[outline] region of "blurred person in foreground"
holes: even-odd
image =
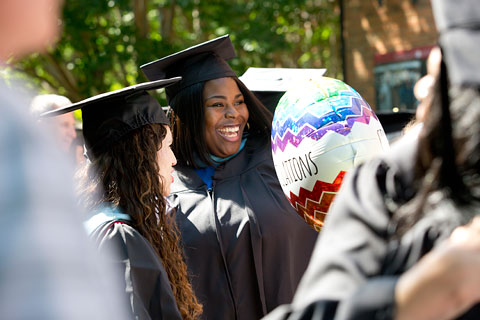
[[[424,123],[418,139],[410,139],[410,132],[393,146],[390,153],[362,165],[349,174],[328,216],[311,261],[291,304],[279,308],[264,319],[284,319],[480,319],[480,313],[480,70],[480,8],[477,0],[432,0],[442,51],[442,61],[439,75],[434,87],[432,104],[423,119]]]
[[[73,113],[68,113],[48,120],[48,124],[54,129],[58,141],[63,152],[67,153],[71,153],[72,143],[77,136],[75,126],[75,119]],[[33,115],[38,117],[40,114],[60,108],[72,104],[70,100],[66,97],[54,94],[45,94],[34,97],[31,103],[30,109]]]
[[[114,289],[115,285],[111,272],[95,253],[80,222],[81,213],[74,203],[72,176],[64,156],[56,146],[54,137],[38,127],[36,122],[29,114],[27,99],[0,80],[0,262],[0,319],[125,319],[125,309]],[[0,69],[11,57],[18,58],[30,53],[43,50],[54,41],[58,31],[61,0],[1,0],[0,5]]]

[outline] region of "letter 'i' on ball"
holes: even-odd
[[[377,117],[366,101],[353,89],[342,81],[325,77],[319,77],[302,83],[286,92],[277,105],[274,116],[272,128],[272,151],[276,172],[284,192],[292,205],[306,222],[318,231],[322,228],[325,217],[347,171],[367,159],[388,149],[389,145],[384,131]]]

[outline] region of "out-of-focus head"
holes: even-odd
[[[67,97],[59,95],[53,94],[44,94],[34,97],[31,103],[30,109],[33,114],[38,117],[43,113],[73,104]]]
[[[146,64],[140,67],[148,78],[154,80],[175,76],[181,76],[182,80],[166,89],[167,99],[174,112],[176,125],[173,129],[175,151],[183,163],[195,166],[212,163],[210,155],[218,156],[224,158],[236,153],[239,149],[241,144],[243,131],[248,120],[250,125],[249,133],[257,133],[262,132],[267,138],[271,127],[271,114],[245,86],[238,78],[226,61],[236,56],[232,43],[228,35],[202,43],[166,57]]]
[[[439,70],[427,64],[428,72],[439,73],[434,85],[431,104],[424,118],[424,125],[419,135],[415,171],[416,181],[413,185],[419,186],[415,196],[407,204],[400,207],[392,218],[396,227],[396,236],[400,237],[410,230],[428,212],[442,207],[446,198],[460,205],[456,208],[464,210],[467,218],[471,213],[471,204],[475,207],[480,198],[480,139],[480,96],[479,92],[480,78],[480,9],[478,0],[431,0],[437,30],[439,34],[439,44],[442,51]]]
[[[48,124],[54,129],[62,150],[65,152],[69,151],[73,141],[76,138],[75,121],[73,113],[68,113],[48,120]],[[63,96],[52,94],[46,94],[34,97],[31,104],[31,111],[33,115],[38,117],[43,113],[61,108],[72,104],[69,99]]]
[[[478,58],[480,54],[480,7],[477,0],[432,0],[432,6],[437,29],[439,33],[439,44],[442,51],[442,57],[438,79],[434,89],[431,106],[424,121],[424,125],[419,137],[419,143],[417,163],[418,168],[417,172],[426,172],[420,185],[424,186],[424,191],[417,193],[423,196],[425,192],[443,189],[449,197],[460,202],[469,202],[473,198],[479,199],[480,192],[477,187],[480,183],[478,177],[478,169],[480,165],[480,144],[478,138],[480,134],[480,114],[478,89],[480,85],[480,62]]]
[[[12,56],[16,57],[25,55],[32,52],[44,50],[55,41],[60,29],[60,17],[62,0],[2,0],[0,3],[0,41],[2,45],[0,47],[0,62],[5,61]]]

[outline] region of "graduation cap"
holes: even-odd
[[[181,76],[183,80],[165,89],[169,101],[181,90],[196,83],[224,77],[235,77],[236,75],[226,61],[236,57],[236,54],[228,34],[223,36],[189,48],[152,62],[145,64],[140,67],[149,80],[158,80],[177,76]]]
[[[437,29],[440,35],[440,44],[442,48],[449,75],[450,81],[454,84],[462,85],[467,84],[480,84],[480,62],[478,58],[480,53],[480,8],[478,0],[432,0],[432,5]]]
[[[253,92],[258,99],[273,113],[280,99],[287,90],[297,85],[300,81],[323,77],[327,69],[318,69],[282,68],[249,68],[239,79],[246,85],[249,90]]]
[[[83,126],[83,134],[87,150],[89,156],[94,156],[133,130],[137,129],[147,124],[162,124],[169,125],[169,121],[161,107],[156,99],[147,93],[148,90],[159,89],[174,84],[181,80],[181,77],[148,82],[131,86],[118,90],[97,95],[65,107],[41,114],[42,118],[56,116],[70,112],[78,109],[82,109]]]

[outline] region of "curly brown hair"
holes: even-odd
[[[165,214],[166,202],[162,194],[163,188],[163,182],[159,175],[159,167],[157,161],[157,153],[167,133],[166,126],[158,124],[149,124],[128,134],[104,152],[95,157],[90,165],[84,171],[80,193],[84,195],[83,200],[87,205],[91,209],[105,202],[111,203],[129,214],[133,221],[133,227],[137,230],[146,238],[156,251],[162,262],[168,276],[178,307],[183,319],[198,319],[202,313],[202,307],[197,300],[188,278],[186,265],[183,258],[183,251],[180,245],[180,238],[174,215]],[[94,198],[95,194],[101,194],[101,197]]]

